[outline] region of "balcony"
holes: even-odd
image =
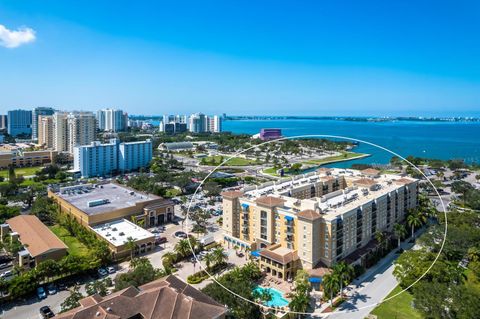
[[[289,242],[293,241],[294,239],[293,235],[287,235],[285,238],[286,241]]]

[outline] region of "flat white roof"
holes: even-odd
[[[378,176],[373,179],[364,175],[362,171],[350,169],[340,169],[334,168],[329,170],[329,174],[319,171],[282,179],[276,182],[269,182],[252,189],[246,190],[244,196],[239,200],[242,202],[254,202],[256,198],[263,196],[271,196],[281,198],[286,201],[282,207],[278,207],[278,211],[284,214],[292,213],[295,214],[300,211],[307,209],[320,209],[325,219],[331,220],[342,214],[402,187],[404,185],[395,183],[396,180],[403,179],[407,179],[413,182],[416,179],[410,178],[405,178],[399,175],[389,174],[383,174]],[[343,176],[348,186],[344,189],[327,194],[321,197],[315,197],[307,199],[299,199],[286,195],[291,190],[303,187],[308,187],[330,176],[335,177]],[[370,181],[377,186],[373,188],[367,185],[356,185],[356,180],[365,179]]]
[[[152,194],[146,194],[124,186],[114,183],[107,183],[105,184],[89,184],[77,185],[69,187],[61,187],[57,195],[71,204],[84,212],[88,215],[95,215],[137,205],[139,203],[148,201],[161,198]],[[103,199],[108,200],[104,204],[90,207],[89,202]]]
[[[91,229],[108,242],[116,247],[124,245],[127,241],[127,238],[132,237],[136,241],[137,241],[149,238],[155,238],[154,234],[139,226],[125,219],[120,219],[113,221],[93,226],[91,226]]]

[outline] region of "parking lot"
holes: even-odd
[[[40,308],[44,306],[49,306],[55,314],[61,310],[61,303],[71,294],[67,289],[58,291],[54,294],[46,294],[46,298],[40,299],[35,295],[30,295],[23,299],[13,302],[0,305],[0,317],[3,319],[15,319],[19,318],[26,319],[40,318]],[[154,267],[163,269],[162,260],[163,255],[168,251],[173,251],[175,244],[181,239],[174,236],[175,232],[180,231],[190,231],[191,225],[186,223],[182,223],[182,211],[180,205],[176,205],[175,212],[175,223],[167,224],[156,230],[158,237],[166,237],[166,242],[155,247],[155,251],[140,256],[149,259]],[[189,261],[179,263],[179,269],[176,274],[185,281],[188,276],[195,271],[200,270],[200,266],[196,265]],[[221,238],[221,230],[217,223],[219,216],[213,216],[208,219],[207,228],[208,234],[214,236],[216,241]],[[75,278],[75,282],[80,288],[80,292],[86,296],[85,285],[86,283],[96,280],[96,276],[79,276]],[[204,200],[196,199],[194,205],[202,203],[201,209],[213,210],[218,211],[221,207],[221,203],[217,202],[213,205],[208,205]],[[115,265],[117,273],[107,275],[113,280],[117,274],[128,271],[129,263],[130,262],[126,261]],[[237,258],[234,251],[228,252],[229,258]],[[191,234],[198,238],[205,236],[203,235]],[[10,268],[0,269],[1,274]],[[202,286],[209,282],[207,280],[199,285]],[[186,202],[187,207],[190,202]]]

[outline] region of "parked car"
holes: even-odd
[[[165,237],[156,237],[155,240],[155,244],[158,245],[163,244],[167,242],[167,238]]]
[[[49,306],[44,306],[42,307],[41,307],[39,311],[40,311],[41,318],[50,318],[54,317],[54,314],[52,310],[51,310]]]
[[[108,275],[108,271],[104,268],[99,268],[97,271],[98,275],[101,277],[107,276]]]
[[[113,266],[109,266],[108,268],[107,266],[107,272],[110,274],[112,274],[116,272],[116,270]]]
[[[62,291],[65,290],[66,290],[66,284],[62,282],[61,281],[58,285],[58,290]]]
[[[47,296],[45,289],[42,287],[38,287],[36,291],[37,295],[38,298],[41,299],[45,299]]]
[[[8,270],[8,271],[3,272],[5,273],[0,274],[0,278],[7,278],[13,276],[13,272],[12,270]]]
[[[8,263],[1,263],[0,265],[0,269],[4,269],[9,267],[11,265]]]
[[[47,286],[47,291],[49,295],[53,295],[57,293],[57,289],[55,285],[52,283]]]

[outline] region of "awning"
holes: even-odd
[[[260,257],[260,253],[259,255],[260,250],[254,250],[256,251],[251,251],[251,255],[254,257]]]
[[[293,221],[294,219],[294,218],[289,216],[285,216],[285,220],[289,221]]]
[[[310,277],[309,280],[310,283],[320,283],[322,282],[322,278],[312,277]]]
[[[242,203],[241,206],[242,206],[244,210],[248,210],[249,209],[249,205],[245,203]]]

